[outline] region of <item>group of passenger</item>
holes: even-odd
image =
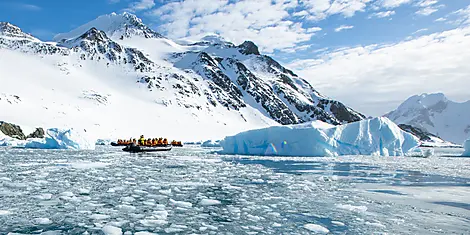
[[[168,140],[165,138],[152,138],[145,139],[143,135],[141,135],[138,142],[138,145],[143,146],[164,146],[168,145]]]
[[[165,146],[169,144],[167,138],[152,138],[145,139],[144,135],[141,135],[137,142],[136,138],[132,139],[132,138],[128,140],[122,139],[118,139],[117,144],[122,145],[127,145],[132,144],[140,146]],[[177,146],[182,146],[182,142],[173,140],[170,145]]]
[[[118,139],[117,144],[122,145],[128,145],[132,143],[136,144],[136,139],[132,139],[126,140],[122,139]]]

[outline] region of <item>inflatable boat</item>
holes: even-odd
[[[171,145],[149,146],[143,146],[133,145],[129,145],[124,148],[121,150],[128,152],[134,153],[147,152],[156,152],[165,151],[169,151],[173,148],[172,147]]]

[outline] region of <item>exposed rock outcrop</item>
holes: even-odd
[[[0,131],[4,134],[10,137],[15,138],[21,140],[25,140],[26,138],[20,126],[13,124],[1,121],[0,122]]]

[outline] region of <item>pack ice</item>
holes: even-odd
[[[21,148],[48,149],[63,149],[86,150],[93,150],[95,147],[95,140],[88,135],[85,130],[76,129],[72,128],[70,129],[50,128],[45,131],[45,138],[32,138],[25,140],[19,140],[9,137],[5,135],[0,135],[0,146],[9,146]]]
[[[470,138],[466,140],[464,144],[464,148],[465,150],[463,154],[462,155],[462,156],[466,156],[470,157]]]
[[[275,126],[262,129],[252,130],[240,133],[234,136],[225,137],[220,143],[223,148],[222,153],[231,154],[254,155],[306,156],[324,156],[357,155],[400,156],[404,155],[409,151],[419,146],[419,140],[414,136],[401,130],[397,125],[387,118],[383,117],[370,119],[338,126],[323,125],[318,121],[295,125],[281,126]]]

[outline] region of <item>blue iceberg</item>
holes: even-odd
[[[467,139],[464,144],[464,149],[465,149],[463,154],[462,155],[462,156],[466,156],[470,157],[470,139]]]
[[[352,155],[398,156],[403,156],[409,151],[419,146],[419,140],[413,135],[403,131],[394,123],[386,117],[378,117],[338,126],[319,125],[318,122],[311,122],[303,124],[283,126],[275,126],[262,129],[246,131],[233,136],[226,137],[220,143],[223,149],[221,152],[227,154],[254,155],[295,156],[329,156]]]

